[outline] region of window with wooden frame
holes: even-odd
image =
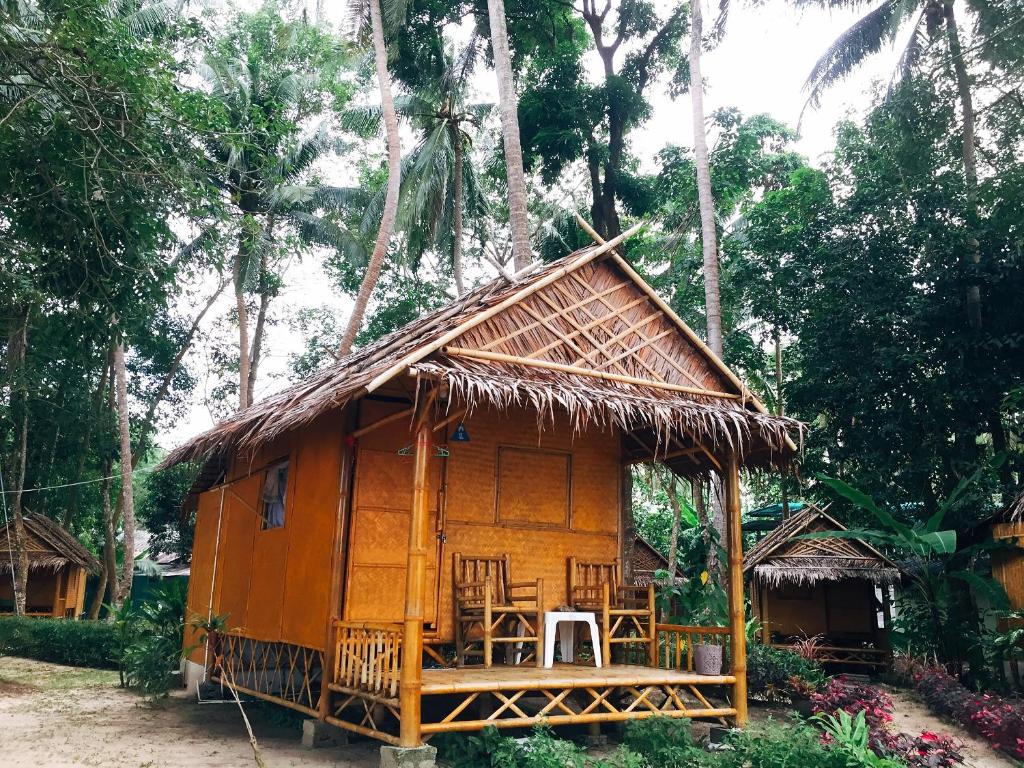
[[[496,522],[514,525],[568,528],[571,524],[571,490],[572,456],[570,452],[515,446],[502,446],[498,448],[497,465]]]
[[[285,460],[271,465],[267,469],[261,496],[261,504],[262,530],[266,530],[283,527],[285,523],[286,497],[288,478],[289,462]]]

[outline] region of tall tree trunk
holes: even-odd
[[[117,411],[119,430],[119,458],[121,481],[121,514],[123,537],[123,555],[122,570],[116,592],[116,600],[119,605],[130,596],[134,563],[134,546],[135,526],[134,503],[132,481],[132,450],[130,430],[124,350],[123,340],[114,347],[114,369],[117,393]]]
[[[773,332],[775,367],[775,380],[776,414],[780,417],[785,416],[785,410],[783,390],[783,378],[781,336],[780,329],[776,326]],[[783,520],[788,519],[790,515],[788,492],[788,472],[784,470],[780,478],[780,490]]]
[[[100,487],[102,506],[102,519],[104,540],[102,569],[99,582],[90,607],[88,616],[90,620],[98,620],[109,586],[116,583],[116,543],[115,532],[116,522],[110,497],[111,481],[111,465],[108,459],[101,464],[102,479]]]
[[[71,486],[67,503],[61,516],[61,524],[68,529],[80,502],[82,486],[76,484],[81,481],[85,468],[86,461],[90,453],[92,434],[96,422],[102,413],[104,392],[106,391],[109,367],[109,358],[105,356],[96,389],[93,397],[89,420],[86,425],[86,431],[80,448],[73,480],[76,485]]]
[[[452,261],[453,275],[457,293],[461,296],[465,291],[462,262],[463,208],[463,180],[464,150],[460,127],[456,124],[452,130],[454,158],[453,208]]]
[[[27,540],[23,512],[23,494],[27,463],[28,421],[28,405],[26,371],[28,308],[24,307],[21,312],[8,339],[8,364],[7,368],[11,389],[11,410],[14,421],[17,425],[16,446],[10,471],[12,482],[7,490],[11,500],[11,513],[14,532],[13,542],[14,550],[11,554],[13,575],[14,607],[16,614],[22,615],[26,612],[28,569]]]
[[[718,544],[711,535],[711,531],[715,530],[713,518],[709,518],[702,482],[694,477],[691,481],[691,492],[695,509],[701,529],[702,535],[707,553],[707,566],[709,574],[717,574],[719,570],[718,549]]]
[[[239,234],[239,245],[233,265],[233,279],[235,290],[237,319],[239,332],[239,410],[245,410],[250,405],[249,382],[250,352],[249,348],[248,313],[245,300],[244,287],[243,262],[247,256],[246,235],[244,231]]]
[[[691,19],[689,65],[695,161],[702,240],[707,332],[708,345],[719,357],[723,357],[723,345],[717,243],[714,204],[712,193],[703,101],[703,82],[701,70],[702,21],[700,1],[694,0],[691,4]]]
[[[503,0],[487,0],[490,31],[495,71],[497,76],[506,170],[514,266],[517,271],[528,267],[533,261],[530,245],[527,209],[527,194],[517,113],[518,107],[509,48]]]
[[[672,527],[670,537],[668,559],[668,571],[670,582],[675,579],[677,571],[678,544],[682,511],[678,496],[678,480],[675,474],[672,474],[670,483],[666,488],[673,513]]]
[[[376,73],[382,104],[382,111],[386,134],[388,157],[388,178],[381,222],[373,251],[338,351],[339,356],[347,355],[351,350],[363,320],[370,297],[378,280],[391,238],[397,214],[401,181],[401,151],[399,127],[393,99],[380,4],[379,0],[369,0],[370,15]]]
[[[943,9],[948,45],[949,45],[963,120],[962,137],[962,158],[969,228],[967,246],[969,260],[974,267],[981,262],[980,245],[975,235],[978,220],[977,199],[977,176],[975,126],[975,116],[969,75],[960,39],[952,0],[944,0]],[[966,304],[969,326],[976,330],[982,327],[982,303],[979,285],[974,277],[966,290]]]
[[[251,347],[248,386],[250,405],[254,398],[257,377],[261,359],[263,341],[267,314],[271,298],[270,293],[270,287],[267,283],[266,278],[267,261],[265,255],[260,260],[261,275],[260,280],[260,299]]]

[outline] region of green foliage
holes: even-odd
[[[195,520],[194,514],[183,514],[182,501],[198,474],[199,468],[195,463],[184,463],[149,475],[143,487],[144,492],[137,497],[137,517],[139,522],[151,535],[149,544],[153,554],[176,554],[187,562],[191,557]]]
[[[676,719],[661,717],[653,717],[642,720],[631,720],[626,722],[623,729],[622,744],[632,752],[644,758],[648,765],[663,768],[686,768],[699,764],[698,760],[701,753],[694,744],[690,731],[690,721],[686,719]]]
[[[115,624],[123,624],[122,634],[123,640],[121,663],[124,684],[150,695],[166,695],[170,685],[170,673],[177,668],[182,655],[185,610],[187,599],[187,584],[182,580],[169,580],[152,590],[146,601],[128,609],[125,616],[115,618]]]
[[[118,664],[120,642],[117,628],[110,623],[104,622],[6,616],[0,618],[0,655],[18,656],[61,664],[101,669],[116,669]]]
[[[777,648],[759,643],[748,644],[747,668],[748,690],[752,696],[773,701],[782,701],[788,699],[792,691],[792,682],[795,678],[815,689],[824,682],[825,676],[820,664],[805,658],[790,650]]]
[[[841,709],[834,714],[818,714],[813,718],[833,742],[835,751],[842,753],[846,757],[849,768],[900,768],[904,764],[894,759],[877,756],[870,746],[870,733],[864,711],[858,712],[855,717]]]
[[[520,740],[501,736],[497,729],[492,727],[487,728],[478,735],[443,735],[435,739],[439,754],[446,763],[454,768],[479,768],[486,765],[495,768],[583,768],[585,762],[584,751],[574,743],[556,738],[548,727],[540,725],[534,728],[529,738]]]
[[[838,751],[829,749],[822,743],[819,732],[815,729],[801,724],[784,724],[769,720],[764,723],[754,724],[731,735],[728,742],[732,749],[717,754],[716,768],[793,768],[797,766],[811,768],[849,768],[845,755]]]

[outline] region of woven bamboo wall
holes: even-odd
[[[992,564],[993,576],[1005,589],[1013,609],[1018,610],[1024,608],[1024,551],[1015,551],[995,550],[992,555]],[[998,523],[992,526],[992,534],[994,539],[1004,541],[1014,541],[1019,547],[1024,536],[1024,521],[1014,523]]]
[[[813,636],[817,634],[870,637],[874,636],[874,586],[866,581],[850,581],[819,583],[811,587],[786,586],[779,588],[760,587],[759,611],[762,622],[768,620],[770,632],[791,636]]]
[[[428,566],[429,596],[427,618],[442,639],[452,639],[451,572],[453,554],[511,554],[514,580],[544,578],[547,608],[566,603],[566,561],[571,553],[582,559],[611,560],[618,555],[619,439],[611,430],[574,435],[568,422],[545,423],[539,430],[535,414],[526,410],[503,412],[481,409],[464,421],[470,442],[450,442],[455,423],[436,435],[437,442],[446,444],[451,456],[434,460],[431,471],[432,489],[431,530],[447,540],[435,540]],[[412,482],[412,457],[397,454],[411,442],[409,419],[400,419],[364,436],[359,445],[345,597],[346,618],[364,620],[399,620],[404,610],[405,564]],[[403,407],[398,404],[364,403],[360,421],[367,425]]]
[[[202,494],[199,499],[197,510],[189,580],[184,647],[189,650],[189,660],[202,664],[204,655],[203,649],[199,647],[199,637],[201,632],[191,627],[192,619],[198,617],[207,618],[209,614],[211,585],[221,491],[217,489]]]
[[[219,548],[216,543],[221,488],[214,488],[200,496],[194,547],[189,603],[190,614],[207,615],[214,549],[218,550],[212,612],[227,616],[228,626],[258,640],[286,642],[323,649],[330,587],[331,550],[338,502],[341,453],[341,414],[329,414],[296,434],[274,442],[253,456],[232,463],[225,488]],[[261,494],[267,467],[284,459],[290,461],[284,527],[263,530],[261,520]]]

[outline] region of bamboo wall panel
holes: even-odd
[[[293,483],[290,473],[288,493],[286,500],[285,527],[261,530],[261,524],[258,520],[254,531],[245,625],[247,636],[264,641],[282,641],[281,633],[286,567],[289,537],[293,523],[290,517],[293,502],[290,497]],[[264,481],[261,474],[260,485]]]
[[[219,615],[227,614],[228,628],[241,630],[247,626],[246,610],[248,602],[253,550],[254,535],[259,523],[258,506],[263,475],[257,474],[231,484],[225,494],[217,570],[216,594],[214,612]]]
[[[325,621],[330,611],[330,580],[333,533],[339,496],[339,483],[341,468],[342,421],[339,415],[319,420],[307,430],[303,441],[296,441],[293,489],[291,506],[285,528],[288,534],[288,553],[286,569],[283,575],[284,587],[281,636],[285,642],[323,650],[325,642]]]
[[[777,632],[787,636],[803,635],[812,636],[825,633],[827,629],[827,616],[824,585],[818,584],[808,588],[792,589],[781,592],[775,589],[768,589],[765,595],[765,604],[762,610],[767,612],[770,633]],[[784,597],[787,593],[791,595],[808,594],[807,599]]]
[[[570,524],[571,504],[570,484],[571,476],[572,453],[517,446],[503,446],[498,449],[497,465],[497,522],[504,523],[538,525],[568,528]]]
[[[1018,610],[1024,608],[1024,551],[1018,551],[994,550],[992,554],[992,564],[993,576],[1005,589],[1012,608]],[[1024,537],[1024,522],[1017,523],[999,523],[992,526],[992,535],[995,540],[1015,540],[1020,547],[1020,537]]]
[[[197,616],[207,618],[210,608],[211,586],[221,491],[218,487],[200,495],[197,508],[188,589],[184,644],[185,649],[191,648],[190,659],[197,663],[202,663],[204,656],[203,649],[198,647],[198,639],[201,632],[191,627],[192,619]]]

